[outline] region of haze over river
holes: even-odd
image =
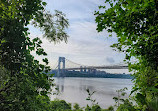
[[[55,80],[56,87],[58,87],[60,92],[59,91],[59,95],[51,95],[51,100],[53,100],[55,98],[66,100],[68,102],[73,103],[71,104],[77,103],[82,107],[86,106],[87,104],[91,105],[91,102],[86,100],[86,99],[88,96],[86,89],[88,89],[91,91],[89,92],[97,91],[93,94],[92,99],[95,99],[102,108],[107,108],[111,105],[114,105],[115,103],[113,99],[112,98],[116,96],[117,96],[116,90],[122,89],[122,88],[126,87],[128,88],[126,98],[130,93],[131,89],[133,85],[133,84],[131,81],[131,79],[127,79],[109,78],[88,78],[70,77],[66,77],[64,78],[54,78]]]

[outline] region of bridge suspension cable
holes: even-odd
[[[112,65],[108,65],[94,66],[90,66],[84,65],[77,63],[74,62],[70,60],[63,57],[64,59],[64,63],[61,63],[66,65],[63,66],[66,69],[73,69],[71,70],[76,69],[85,68],[100,69],[116,69],[114,68],[119,69],[125,68],[126,70],[128,67],[129,66],[125,63],[124,62]],[[55,69],[59,68],[58,67],[59,61],[56,62],[58,63]],[[62,66],[60,66],[61,69],[63,67]]]

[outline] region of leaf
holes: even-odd
[[[48,4],[46,2],[42,2],[42,5],[46,6]]]
[[[46,63],[46,65],[49,63],[47,58],[41,59],[44,60],[42,61]]]
[[[137,91],[138,89],[139,91],[139,88],[135,88],[131,91],[130,95]]]

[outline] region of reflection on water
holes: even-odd
[[[115,103],[113,99],[111,99],[115,96],[117,96],[116,90],[122,89],[122,88],[126,87],[130,90],[127,91],[128,96],[129,94],[131,89],[133,84],[132,85],[131,79],[122,79],[104,78],[77,78],[69,77],[71,78],[65,77],[67,78],[54,78],[55,80],[56,86],[59,90],[60,91],[59,95],[52,95],[51,97],[52,101],[54,98],[63,99],[67,101],[68,102],[73,103],[77,103],[82,107],[87,105],[88,104],[90,105],[91,103],[85,99],[88,97],[88,92],[87,94],[86,89],[89,89],[92,93],[92,91],[96,91],[92,97],[92,99],[96,99],[96,100],[99,104],[101,107],[106,108],[111,105],[114,105]]]
[[[56,80],[57,84],[56,82],[56,87],[60,92],[64,92],[64,78],[57,78]]]

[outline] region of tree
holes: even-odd
[[[42,41],[38,37],[31,40],[29,39],[28,25],[31,24],[36,27],[41,29],[43,32],[45,37],[49,40],[54,42],[58,42],[63,40],[66,41],[68,36],[64,30],[69,26],[68,22],[63,13],[59,11],[55,11],[55,15],[51,15],[48,11],[45,10],[46,2],[42,2],[42,0],[1,0],[0,3],[0,61],[1,65],[0,72],[1,77],[0,80],[0,110],[22,111],[26,110],[27,111],[32,111],[36,110],[41,111],[48,110],[47,104],[50,102],[48,96],[47,96],[51,89],[52,84],[52,80],[45,74],[51,69],[48,65],[48,59],[44,57],[43,61],[45,65],[39,63],[39,61],[34,59],[34,58],[30,53],[32,51],[36,51],[36,54],[46,56],[47,54],[41,46]]]
[[[158,1],[156,0],[117,0],[119,1],[113,0],[106,0],[105,3],[108,3],[109,7],[110,8],[106,8],[106,6],[100,6],[98,7],[102,10],[95,12],[96,18],[97,28],[98,32],[103,31],[104,29],[108,31],[110,33],[114,32],[117,34],[118,42],[118,43],[113,44],[112,47],[114,47],[118,49],[118,51],[124,52],[126,55],[125,59],[129,64],[129,69],[134,71],[134,77],[135,77],[134,81],[135,85],[132,92],[134,92],[138,91],[136,95],[136,100],[139,105],[140,108],[145,107],[148,109],[148,107],[147,103],[153,99],[158,93],[158,57],[157,55],[158,49]],[[137,62],[133,63],[130,62],[130,58],[134,58],[138,60]]]

